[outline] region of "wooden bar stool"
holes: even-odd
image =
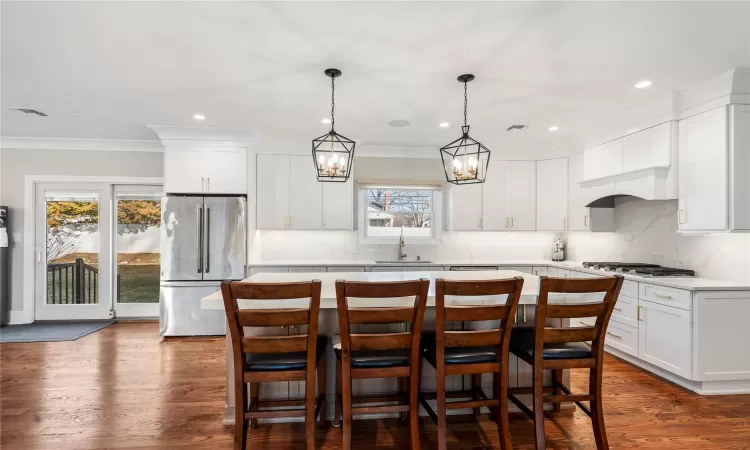
[[[436,333],[425,333],[422,340],[422,350],[425,360],[435,368],[437,373],[437,412],[428,403],[429,395],[421,395],[421,403],[430,416],[438,424],[438,450],[447,450],[447,410],[473,408],[476,416],[482,406],[494,409],[502,450],[512,449],[508,412],[509,341],[524,282],[522,276],[504,280],[458,281],[436,280],[435,297],[436,316],[435,321]],[[504,304],[445,306],[445,295],[467,297],[508,295]],[[449,393],[451,398],[469,398],[473,400],[448,402],[445,384],[445,376],[472,374],[471,391]],[[500,320],[499,328],[486,330],[464,331],[446,331],[446,321],[467,321]],[[488,398],[480,386],[482,373],[494,373],[494,398]]]
[[[233,350],[235,397],[235,419],[234,450],[245,450],[247,443],[248,424],[255,428],[258,418],[293,417],[305,416],[305,429],[306,449],[315,450],[315,421],[320,413],[322,423],[325,418],[326,376],[324,356],[327,343],[326,336],[318,336],[318,316],[320,304],[321,282],[314,280],[310,282],[272,284],[264,283],[222,282],[221,287]],[[305,398],[279,401],[263,401],[259,399],[259,383],[273,381],[305,381]],[[269,309],[238,309],[238,299],[273,301],[310,298],[309,308]],[[307,333],[294,336],[246,336],[244,327],[282,327],[307,325]],[[274,410],[267,407],[301,406],[305,408]],[[315,396],[316,372],[318,383],[318,397]],[[248,383],[253,398],[248,399]]]
[[[525,406],[514,394],[529,392],[522,389],[511,389],[509,399],[534,420],[536,450],[545,450],[543,403],[554,403],[558,412],[560,402],[574,401],[592,420],[595,441],[599,450],[608,449],[608,445],[602,407],[602,376],[604,343],[607,327],[623,282],[623,276],[617,275],[613,277],[582,279],[540,277],[540,287],[534,327],[520,327],[513,330],[510,346],[511,352],[532,366],[533,376],[532,388],[533,410]],[[563,384],[562,369],[585,368],[590,370],[588,394],[572,394],[569,388]],[[553,304],[548,303],[548,294],[589,294],[604,293],[603,301]],[[593,326],[576,328],[554,328],[546,326],[546,320],[550,318],[567,319],[585,317],[597,317]],[[543,369],[552,369],[553,389],[544,389]],[[590,408],[585,406],[581,401],[590,401]],[[544,395],[545,391],[552,391],[552,395]],[[591,341],[591,346],[585,345],[585,341]]]
[[[420,360],[419,345],[429,286],[428,278],[413,281],[393,282],[362,282],[336,281],[336,287],[340,338],[340,345],[334,345],[337,361],[337,387],[336,418],[337,422],[343,411],[343,450],[351,449],[352,418],[354,414],[389,413],[399,412],[408,414],[410,441],[410,449],[416,450],[420,448],[418,421],[419,364]],[[400,378],[401,395],[391,396],[354,398],[352,394],[352,379]],[[412,305],[400,307],[349,307],[349,298],[372,299],[386,299],[398,297],[415,297]],[[410,326],[406,332],[359,333],[352,330],[351,325],[380,324],[393,324],[405,323]],[[395,403],[390,405],[353,407],[354,403]]]

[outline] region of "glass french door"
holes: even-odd
[[[65,183],[36,184],[36,259],[35,320],[59,320],[102,319],[109,318],[112,304],[111,263],[112,189],[110,184],[90,183],[71,184]]]
[[[114,308],[116,317],[159,317],[160,251],[160,231],[162,186],[144,185],[114,185],[114,256]]]

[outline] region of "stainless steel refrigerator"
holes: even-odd
[[[245,277],[246,263],[246,199],[241,197],[188,196],[173,195],[162,198],[161,248],[160,299],[160,334],[166,336],[225,335],[226,316],[222,310],[202,310],[200,304],[200,299],[220,289],[220,281],[225,280],[240,280]]]

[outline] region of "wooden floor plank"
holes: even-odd
[[[161,339],[158,335],[158,325],[153,323],[120,323],[73,342],[0,344],[0,447],[5,450],[129,449],[136,448],[165,449],[231,449],[232,429],[221,425],[224,405],[225,341],[219,338]],[[610,444],[612,449],[750,449],[750,396],[701,397],[611,357],[606,357],[604,387],[604,409]],[[549,414],[545,426],[548,447],[555,449],[595,449],[589,418],[579,411]],[[408,448],[408,429],[398,420],[354,421],[354,449]],[[469,416],[449,420],[449,449],[498,448],[495,424],[483,416],[478,423]],[[304,431],[301,424],[262,425],[249,433],[250,449],[303,449]],[[511,430],[515,449],[533,449],[532,423],[517,413],[511,416]],[[317,431],[318,448],[324,450],[341,449],[340,427]],[[424,417],[421,422],[422,445],[426,449],[435,448],[435,426]],[[571,383],[575,391],[586,389],[587,376],[574,370]]]

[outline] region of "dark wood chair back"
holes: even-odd
[[[579,279],[540,277],[540,290],[537,305],[537,311],[535,321],[535,354],[541,355],[544,343],[592,342],[592,353],[594,357],[602,357],[605,333],[624,279],[621,275],[617,276]],[[603,293],[603,301],[549,304],[549,294],[593,294]],[[597,317],[593,326],[573,328],[555,328],[546,326],[546,319],[551,318],[567,319],[585,317]]]
[[[511,331],[520,299],[524,281],[523,277],[517,277],[510,279],[499,280],[453,281],[441,279],[436,279],[436,295],[435,299],[436,315],[436,342],[438,355],[443,354],[446,347],[498,346],[504,354],[508,352],[508,345]],[[456,306],[445,306],[445,295],[450,296],[481,297],[507,295],[506,303],[502,304],[496,304]],[[499,328],[486,330],[466,331],[452,331],[446,330],[446,322],[455,321],[466,322],[500,320]]]
[[[339,324],[342,352],[363,350],[390,350],[410,348],[414,351],[413,360],[418,361],[419,343],[423,322],[429,286],[429,279],[397,282],[355,282],[338,280],[336,284]],[[349,298],[395,298],[398,297],[414,297],[414,305],[401,307],[349,307]],[[402,332],[360,333],[352,332],[351,325],[368,324],[388,324],[391,323],[409,323],[409,331]]]
[[[318,279],[309,282],[275,283],[222,282],[221,287],[232,343],[235,362],[235,367],[243,367],[244,353],[282,353],[307,352],[308,367],[315,367],[318,330],[318,317],[320,306],[321,283]],[[305,308],[271,309],[239,309],[237,299],[273,301],[310,298],[309,306]],[[291,336],[245,336],[244,327],[279,327],[307,325],[307,333]]]

